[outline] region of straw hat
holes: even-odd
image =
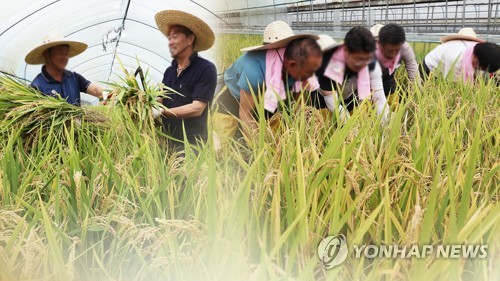
[[[321,34],[320,33],[319,38],[317,41],[323,53],[324,52],[325,52],[339,45],[341,45],[335,41],[332,37],[326,34]]]
[[[61,34],[54,32],[52,32],[44,36],[42,44],[35,48],[25,56],[25,63],[34,65],[39,64],[44,64],[45,60],[43,54],[47,49],[61,45],[69,45],[69,57],[73,57],[83,52],[88,48],[87,44],[81,42],[65,40]]]
[[[296,39],[304,38],[308,38],[319,39],[319,37],[315,35],[307,34],[295,35],[290,26],[286,22],[282,21],[274,21],[267,26],[264,31],[263,38],[263,45],[247,47],[240,50],[243,51],[255,51],[260,50],[275,49],[285,47],[292,41]]]
[[[376,24],[370,28],[370,30],[372,34],[375,38],[378,38],[379,34],[381,28],[385,26],[381,24]]]
[[[155,20],[158,27],[163,34],[168,38],[168,27],[172,25],[179,25],[183,26],[187,28],[193,32],[196,38],[195,45],[193,49],[195,52],[207,50],[213,46],[215,40],[215,36],[213,30],[204,21],[197,17],[191,14],[177,10],[163,10],[165,11],[158,12],[155,16]]]
[[[485,42],[484,40],[477,38],[477,36],[475,32],[472,28],[461,28],[458,33],[441,37],[441,42],[444,43],[453,40],[463,40],[481,42]]]

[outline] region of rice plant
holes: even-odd
[[[89,134],[76,134],[78,125],[75,121],[64,125],[65,142],[52,130],[28,153],[13,147],[14,136],[6,137],[0,148],[0,280],[424,280],[495,280],[500,274],[497,265],[500,261],[499,150],[500,122],[498,118],[499,90],[493,83],[454,83],[437,78],[428,80],[422,87],[397,88],[405,100],[395,109],[390,123],[384,128],[376,114],[370,111],[356,111],[348,121],[340,125],[332,115],[324,116],[300,99],[269,122],[259,118],[259,133],[248,138],[245,143],[230,141],[221,154],[216,153],[211,140],[195,154],[189,152],[182,158],[165,148],[161,136],[140,132],[132,120],[120,114],[108,114],[110,127],[96,137]],[[429,256],[425,258],[392,259],[356,257],[353,245],[411,245],[484,244],[488,246],[488,257],[472,259],[446,259]],[[324,268],[318,256],[318,245],[323,238],[340,233],[345,234],[350,251],[345,262],[331,269]],[[233,38],[228,54],[236,54],[246,45]],[[262,104],[258,103],[259,114],[263,114]]]
[[[88,126],[86,130],[96,131],[106,127],[106,116],[97,110],[90,108],[73,106],[60,97],[55,97],[47,96],[28,86],[22,82],[10,77],[2,76],[0,79],[1,90],[0,95],[0,134],[5,136],[9,134],[13,134],[20,137],[28,148],[34,142],[45,139],[51,130],[63,138],[63,126],[73,122],[80,124],[85,120]]]
[[[107,91],[110,92],[112,101],[110,105],[123,109],[124,118],[130,118],[134,125],[145,133],[154,131],[155,126],[153,118],[153,108],[158,110],[165,107],[161,104],[160,100],[164,97],[166,92],[179,94],[172,89],[161,84],[160,85],[152,83],[148,77],[148,72],[144,73],[137,59],[138,67],[133,74],[128,71],[119,60],[123,74],[122,76],[118,76],[118,81],[106,83],[108,87]],[[139,83],[137,79],[138,74],[141,82]]]

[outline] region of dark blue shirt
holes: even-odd
[[[173,108],[185,105],[190,104],[194,101],[200,101],[208,104],[201,116],[190,118],[163,118],[163,124],[166,130],[167,134],[181,141],[184,139],[183,130],[184,125],[187,139],[191,143],[196,143],[196,139],[206,141],[207,137],[207,128],[208,110],[212,101],[217,81],[217,72],[214,64],[203,58],[199,57],[197,53],[193,53],[189,59],[190,63],[188,67],[182,71],[179,77],[177,77],[177,68],[178,64],[176,60],[173,60],[171,66],[167,68],[164,74],[163,83],[167,86],[182,94],[182,96],[175,93],[167,93],[168,97],[163,99],[163,104],[168,108]]]
[[[42,67],[42,72],[36,76],[34,80],[32,81],[31,86],[37,89],[41,92],[46,95],[55,97],[59,95],[69,103],[78,106],[80,105],[80,92],[86,92],[87,89],[91,82],[87,80],[82,76],[75,72],[64,70],[63,77],[61,82],[57,81],[46,71],[45,66]]]

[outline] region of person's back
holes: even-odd
[[[246,52],[231,65],[224,73],[224,81],[233,96],[239,100],[240,96],[240,89],[243,89],[250,94],[251,90],[257,92],[259,87],[261,87],[265,80],[266,58],[266,50],[262,51]]]
[[[463,40],[453,40],[444,43],[438,46],[426,55],[424,61],[426,65],[429,69],[431,71],[440,67],[442,75],[446,77],[450,76],[450,71],[453,71],[453,77],[459,77],[461,70],[463,55],[466,49],[470,46],[478,42]]]

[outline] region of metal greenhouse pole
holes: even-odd
[[[368,19],[367,26],[369,26],[373,25],[372,21],[371,20],[371,0],[368,0]]]
[[[273,0],[273,5],[274,17],[274,21],[278,20],[277,19],[276,14],[276,7],[275,0]]]
[[[389,20],[388,21],[388,16],[389,8],[388,1],[386,1],[386,11],[385,24],[387,24]]]
[[[463,0],[462,8],[463,6],[462,13],[462,29],[465,25],[465,13],[466,7],[465,9],[466,4],[466,0]]]
[[[413,32],[416,33],[416,0],[414,0],[413,3]]]
[[[449,31],[448,30],[448,0],[446,0],[445,7],[445,32]]]
[[[488,12],[487,29],[487,34],[490,34],[491,17],[493,7],[492,0],[489,0],[488,8]]]

